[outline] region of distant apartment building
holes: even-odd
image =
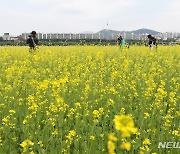
[[[12,36],[8,33],[4,33],[4,36],[3,34],[2,39],[7,41],[14,40],[18,40],[20,38],[16,36]]]
[[[47,40],[56,39],[90,39],[100,39],[115,40],[117,39],[117,35],[122,35],[124,39],[129,40],[142,40],[146,41],[147,39],[147,33],[137,34],[126,32],[125,31],[121,34],[115,33],[109,33],[108,35],[104,33],[99,32],[97,33],[87,33],[89,34],[81,33],[37,33],[38,40],[39,39],[49,39]],[[180,33],[177,33],[168,32],[164,33],[157,33],[156,35],[152,35],[154,36],[158,39],[161,39],[166,40],[170,38],[175,38],[175,39],[180,37]],[[22,37],[23,40],[26,40],[30,34],[31,33],[22,33],[21,37]],[[9,33],[5,33],[4,38],[9,39],[11,39],[10,38],[8,34]]]
[[[21,37],[22,37],[23,40],[26,40],[30,34],[31,33],[22,33]]]
[[[100,33],[85,34],[79,33],[37,33],[38,40],[39,38],[40,40],[43,39],[105,39],[104,35]],[[22,37],[23,40],[26,40],[30,34],[31,33],[22,33],[21,37]]]

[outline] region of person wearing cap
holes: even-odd
[[[29,36],[26,42],[28,45],[29,43],[30,50],[28,51],[32,52],[30,51],[35,50],[38,44],[38,38],[36,36],[36,31],[32,31]]]
[[[151,48],[152,50],[155,45],[157,48],[156,38],[154,37],[150,34],[148,36],[149,42],[148,43],[150,48]]]

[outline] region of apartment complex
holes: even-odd
[[[109,34],[101,33],[100,32],[98,33],[85,34],[79,33],[37,33],[38,40],[39,39],[49,39],[47,40],[56,39],[100,39],[115,40],[117,39],[117,35],[122,35],[124,39],[135,40],[147,40],[147,33],[137,34],[125,32],[121,33],[107,33]],[[155,35],[154,35],[157,39],[161,39],[166,40],[170,38],[178,38],[180,37],[180,33],[175,33],[168,32],[164,33],[159,33]],[[30,34],[31,33],[22,33],[21,37],[22,37],[23,40],[26,40]]]

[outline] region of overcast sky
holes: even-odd
[[[107,22],[109,23],[108,28],[114,30],[134,30],[142,28],[147,28],[163,32],[171,31],[176,32],[180,32],[180,0],[0,0],[0,36],[5,32],[9,32],[14,35],[20,34],[23,32],[29,32],[35,30],[38,32],[71,32],[76,33],[80,32],[87,31],[97,32],[107,27]]]

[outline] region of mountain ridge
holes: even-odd
[[[145,28],[143,28],[139,29],[130,31],[121,31],[108,29],[104,29],[96,33],[108,33],[106,32],[111,33],[120,33],[120,34],[125,32],[126,33],[133,34],[131,33],[136,34],[144,34],[142,33],[146,34],[147,33],[148,34],[155,35],[159,33],[160,33],[160,32],[153,30]]]
[[[131,35],[133,35],[137,37],[139,35],[144,35],[144,36],[149,34],[153,35],[157,35],[159,32],[157,31],[145,28],[141,28],[141,29],[129,31],[120,31],[108,29],[103,29],[100,31],[94,34],[99,34],[103,35],[104,38],[111,38],[112,36],[121,35],[125,36],[125,35],[129,38],[134,37]]]

